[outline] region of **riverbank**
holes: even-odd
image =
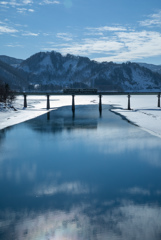
[[[161,137],[161,108],[157,108],[157,96],[131,96],[131,110],[127,110],[127,96],[102,96],[102,104],[110,104],[113,111],[125,117],[130,121],[142,128],[144,130],[156,136]],[[71,105],[71,100],[72,102],[71,96],[55,96],[50,97],[50,105],[51,109],[49,110],[46,109],[46,97],[38,96],[32,96],[28,97],[27,101],[28,105],[25,109],[23,106],[23,97],[19,96],[13,104],[14,108],[6,109],[1,107],[0,112],[0,130],[5,128],[28,120],[39,116],[57,108],[63,106],[67,106]],[[75,105],[94,104],[98,104],[98,96],[75,96]]]

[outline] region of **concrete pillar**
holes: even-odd
[[[130,105],[130,97],[131,97],[129,93],[128,96],[128,110],[131,110]]]
[[[28,95],[24,94],[24,108],[27,108],[27,96]]]
[[[99,95],[99,111],[102,112],[102,95]]]
[[[72,95],[72,110],[74,113],[75,109],[75,103],[74,99],[75,95]]]
[[[158,107],[160,107],[160,93],[158,93]]]
[[[50,108],[50,100],[49,99],[50,95],[47,95],[47,110],[51,109]]]

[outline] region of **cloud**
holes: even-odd
[[[72,39],[72,34],[68,33],[57,33],[56,37],[57,35],[57,38],[60,38],[66,41],[70,41],[74,39]]]
[[[21,13],[30,12],[34,12],[34,9],[21,8],[17,8],[17,12]]]
[[[10,0],[12,1],[1,1],[0,3],[0,7],[11,8],[9,7],[14,8],[16,9],[18,13],[23,14],[29,12],[34,12],[34,9],[28,8],[31,7],[33,5],[33,1],[31,0],[26,0],[20,1],[16,0],[18,1]]]
[[[159,56],[161,53],[161,33],[152,31],[138,31],[134,32],[122,32],[116,33],[117,39],[118,42],[123,43],[121,44],[125,46],[120,50],[122,51],[116,51],[113,55],[105,57],[97,58],[95,58],[95,60],[100,61],[113,61],[120,62],[127,61],[131,61],[144,58],[147,57]]]
[[[35,37],[39,36],[39,33],[25,32],[27,33],[23,33],[22,36],[35,36]]]
[[[23,2],[22,0],[23,4],[27,5],[28,4],[32,4],[34,2],[31,0],[23,0]]]
[[[128,29],[122,26],[105,26],[101,27],[95,27],[97,28],[88,27],[84,28],[89,32],[84,33],[84,35],[90,35],[88,36],[92,35],[90,36],[94,35],[99,36],[103,36],[105,33],[110,32],[124,31],[128,31],[126,30]]]
[[[159,13],[152,14],[147,17],[149,18],[143,21],[141,21],[139,22],[141,26],[155,26],[153,25],[158,26],[160,27],[161,25],[161,10],[159,11],[157,12]]]
[[[8,44],[4,46],[14,48],[16,47],[20,47],[23,48],[25,46],[18,44]]]
[[[77,37],[75,34],[74,39],[72,34],[68,33],[57,33],[56,37],[60,39],[60,41],[55,40],[54,43],[48,43],[50,46],[42,48],[44,50],[49,50],[49,51],[54,49],[64,54],[70,53],[76,55],[88,56],[94,60],[101,62],[106,61],[122,62],[138,60],[144,58],[157,56],[161,55],[161,33],[156,31],[137,30],[130,28],[124,28],[119,26],[114,29],[113,27],[89,28],[85,28],[85,32],[82,36]],[[107,31],[108,28],[112,31]],[[85,38],[82,37],[86,36]],[[102,30],[102,32],[99,31]]]
[[[24,1],[16,0],[12,0],[10,1],[0,1],[0,7],[7,8],[14,8],[16,9],[18,13],[23,14],[28,12],[32,13],[36,10],[33,9],[33,6],[38,5],[36,4],[41,5],[42,5],[61,4],[60,1],[56,0],[43,0],[38,3],[36,3],[31,0],[22,0]]]
[[[104,39],[104,38],[100,39],[94,38],[96,39],[85,38],[87,39],[83,39],[82,42],[78,43],[79,42],[74,42],[66,44],[56,44],[52,45],[53,48],[57,48],[57,51],[59,51],[63,54],[67,54],[68,53],[78,55],[88,55],[96,53],[109,53],[113,51],[119,51],[123,46],[124,48],[123,44],[118,42],[113,39],[109,40]]]
[[[114,32],[119,31],[127,31],[127,28],[120,26],[111,26],[113,27],[109,26],[102,26],[104,27],[92,28],[87,27],[86,29],[92,31],[97,31],[101,32],[108,31],[116,31]]]
[[[40,5],[47,4],[60,4],[60,1],[55,0],[53,1],[49,0],[45,0],[41,3],[40,4]]]
[[[19,31],[13,28],[11,28],[7,26],[0,26],[0,34],[11,33],[15,33]]]
[[[32,0],[28,0],[18,1],[13,0],[9,1],[0,1],[0,5],[7,6],[7,5],[10,6],[14,7],[19,6],[29,5],[33,4],[33,1]]]

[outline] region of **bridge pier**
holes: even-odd
[[[73,114],[75,111],[75,98],[74,100],[75,95],[72,95],[72,108]]]
[[[158,93],[158,107],[160,107],[160,93]]]
[[[129,93],[128,96],[128,110],[131,110],[130,103],[130,97],[131,97]]]
[[[101,116],[102,108],[102,95],[99,95],[99,108],[100,114]]]
[[[24,94],[24,108],[27,108],[27,96],[28,95]]]
[[[49,99],[50,95],[48,93],[47,95],[47,110],[51,109],[50,108],[50,100]]]

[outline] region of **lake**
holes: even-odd
[[[0,240],[7,240],[130,240],[156,240],[161,238],[161,139],[151,135],[129,122],[124,118],[110,111],[110,105],[103,105],[101,115],[98,110],[98,105],[88,105],[84,106],[76,106],[75,114],[71,112],[71,107],[62,107],[49,113],[36,118],[0,131]]]

